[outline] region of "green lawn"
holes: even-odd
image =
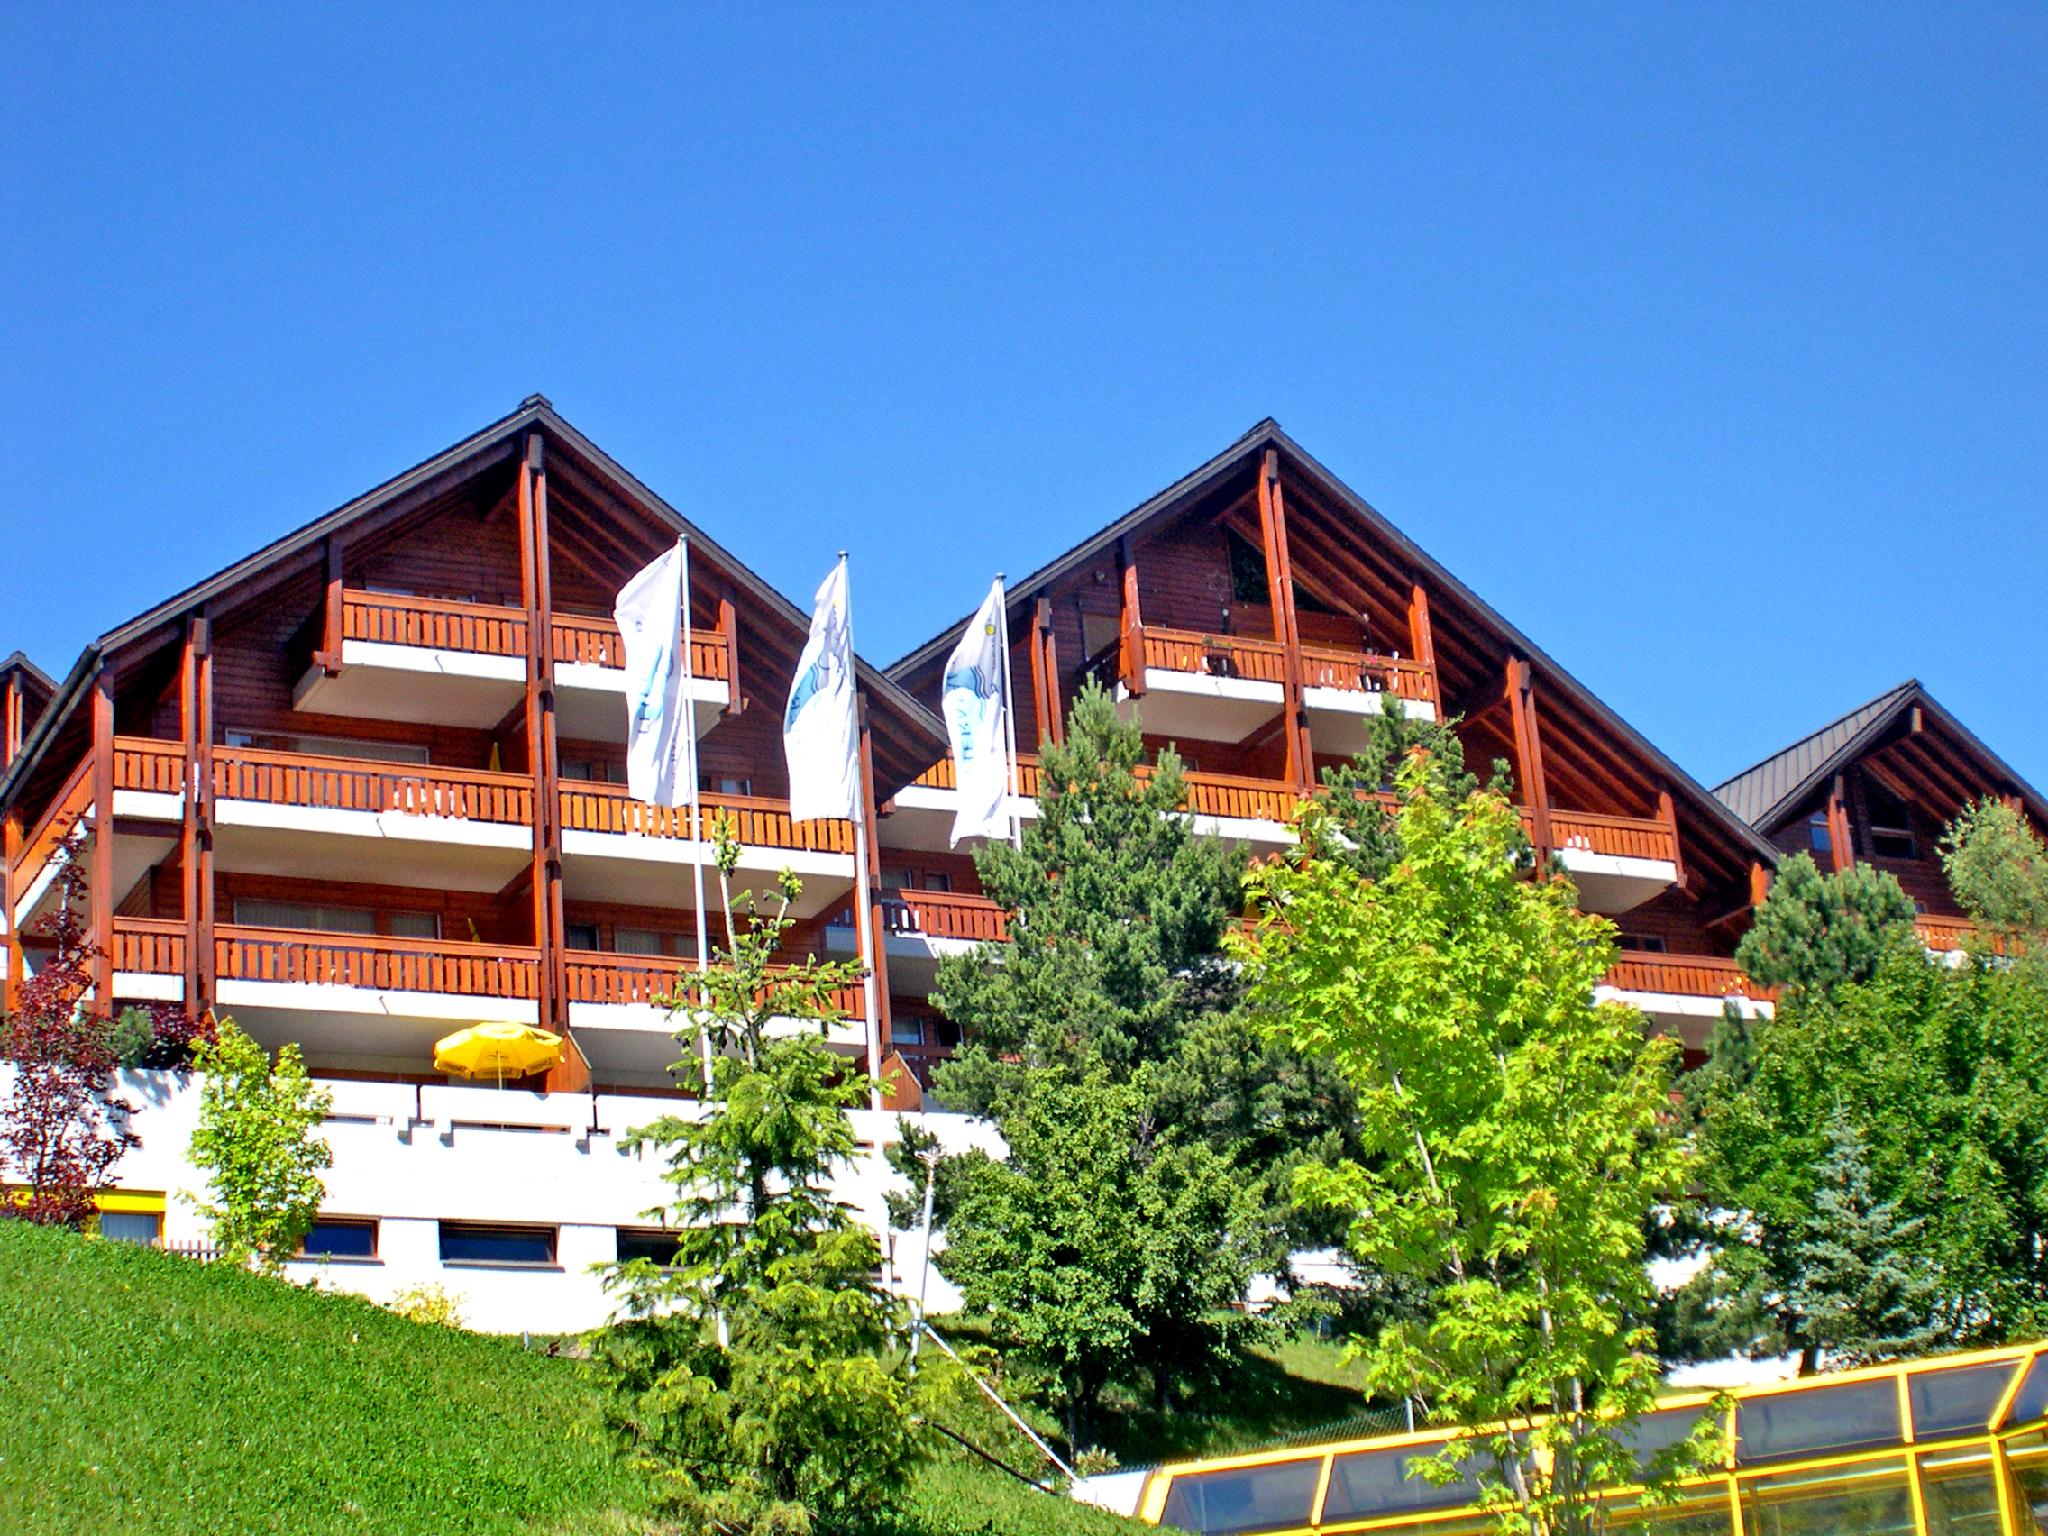
[[[647,1531],[645,1490],[615,1468],[593,1432],[596,1392],[578,1365],[524,1350],[515,1342],[410,1323],[371,1305],[164,1255],[0,1220],[0,1530],[22,1535],[115,1533],[418,1533],[525,1532],[556,1536]],[[1138,1527],[1025,1488],[953,1451],[920,1476],[908,1517],[885,1536],[1112,1536]]]

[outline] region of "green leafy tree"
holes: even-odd
[[[1823,876],[1808,855],[1799,853],[1781,863],[1770,892],[1736,951],[1736,958],[1748,974],[1765,984],[1818,993],[1868,978],[1891,948],[1913,944],[1914,906],[1892,875],[1860,864]]]
[[[1967,805],[1945,833],[1942,844],[1942,862],[1952,893],[1986,937],[2012,954],[2039,947],[2029,942],[2048,934],[2048,850],[2017,809],[1989,798]]]
[[[282,1044],[274,1060],[230,1019],[221,1019],[212,1037],[198,1039],[192,1046],[192,1062],[202,1076],[198,1122],[189,1145],[192,1163],[207,1173],[211,1201],[199,1202],[224,1261],[255,1264],[266,1273],[278,1273],[314,1223],[325,1191],[321,1171],[331,1166],[332,1151],[316,1132],[331,1107],[331,1094],[313,1085],[296,1044]]]
[[[1378,1391],[1421,1399],[1439,1419],[1504,1427],[1425,1465],[1427,1475],[1452,1477],[1455,1457],[1467,1454],[1504,1531],[1590,1531],[1600,1519],[1595,1489],[1637,1477],[1625,1427],[1653,1401],[1660,1368],[1649,1328],[1644,1229],[1652,1209],[1681,1189],[1684,1158],[1666,1126],[1673,1042],[1646,1036],[1634,1012],[1592,998],[1614,952],[1611,924],[1579,913],[1568,882],[1527,879],[1527,845],[1516,810],[1499,792],[1467,790],[1455,765],[1415,752],[1396,771],[1398,860],[1377,880],[1325,858],[1270,863],[1252,877],[1257,925],[1232,946],[1251,976],[1251,1001],[1265,1028],[1299,1052],[1332,1060],[1357,1094],[1363,1155],[1301,1170],[1300,1198],[1345,1213],[1349,1251],[1369,1271],[1421,1286],[1419,1318],[1389,1321],[1361,1352]],[[1324,808],[1305,808],[1304,845],[1318,846]]]
[[[1827,1127],[1829,1152],[1817,1171],[1814,1194],[1804,1233],[1795,1247],[1796,1275],[1787,1302],[1803,1320],[1804,1337],[1837,1369],[1921,1354],[1939,1340],[1937,1287],[1918,1246],[1925,1220],[1900,1216],[1897,1200],[1880,1200],[1874,1195],[1864,1139],[1846,1114],[1837,1107]]]
[[[835,996],[860,978],[858,964],[815,961],[774,969],[800,883],[785,871],[775,907],[763,913],[750,895],[737,909],[730,885],[739,849],[722,823],[714,831],[726,937],[718,967],[689,977],[674,1009],[687,1022],[677,1037],[689,1050],[678,1071],[700,1072],[698,1049],[710,1042],[713,1077],[699,1113],[664,1117],[627,1141],[662,1158],[673,1203],[649,1214],[674,1230],[675,1252],[670,1265],[639,1258],[613,1266],[605,1276],[619,1315],[593,1338],[593,1353],[612,1385],[611,1426],[623,1451],[658,1477],[675,1512],[696,1530],[728,1536],[842,1529],[889,1507],[918,1457],[906,1309],[876,1284],[881,1258],[874,1237],[829,1190],[829,1178],[856,1150],[848,1111],[866,1104],[869,1083],[822,1043],[826,1026],[843,1016]],[[777,1033],[776,1020],[816,1020],[817,1032]]]
[[[986,1317],[996,1338],[1055,1377],[1069,1445],[1077,1452],[1090,1445],[1095,1411],[1105,1387],[1146,1369],[1158,1387],[1222,1364],[1235,1330],[1228,1308],[1241,1297],[1252,1272],[1251,1250],[1236,1236],[1239,1199],[1222,1159],[1203,1143],[1159,1135],[1150,1124],[1145,1074],[1121,1081],[1099,1060],[1082,1068],[1034,1066],[1012,1081],[997,1114],[1009,1149],[1001,1161],[976,1153],[960,1160],[947,1246],[936,1262],[960,1290],[967,1311]]]

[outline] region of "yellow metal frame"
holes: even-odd
[[[1886,1379],[1896,1382],[1901,1437],[1893,1444],[1738,1468],[1734,1463],[1736,1415],[1733,1410],[1725,1427],[1730,1452],[1722,1470],[1682,1481],[1681,1490],[1718,1490],[1734,1536],[1744,1536],[1744,1493],[1762,1480],[1842,1470],[1869,1463],[1875,1475],[1894,1478],[1903,1467],[1916,1536],[1930,1536],[1922,1461],[1943,1453],[1981,1448],[1994,1478],[2003,1536],[2036,1536],[2022,1527],[2007,1445],[2048,1420],[2010,1427],[2006,1422],[2034,1361],[2048,1356],[2048,1341],[1874,1366],[1808,1378],[1758,1384],[1728,1391],[1738,1410],[1742,1402]],[[1265,1536],[1336,1536],[1340,1533],[1396,1531],[1473,1519],[1481,1514],[1476,1504],[1326,1524],[1321,1520],[1337,1457],[1355,1453],[1440,1445],[1499,1433],[1501,1426],[1416,1431],[1178,1463],[1155,1469],[1147,1478],[1136,1513],[1139,1520],[1158,1526],[1175,1481],[1193,1475],[1314,1461],[1321,1462],[1307,1525],[1272,1530]],[[2016,1366],[1985,1427],[1928,1440],[1916,1437],[1908,1381],[1916,1375],[2008,1361]],[[1725,1394],[1689,1391],[1658,1400],[1654,1412],[1707,1405]],[[1633,1486],[1611,1489],[1607,1496],[1624,1497],[1640,1490]]]

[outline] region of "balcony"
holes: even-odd
[[[1298,800],[1292,788],[1276,781],[1197,771],[1185,771],[1186,805],[1198,831],[1250,846],[1255,852],[1269,852],[1294,845],[1296,839],[1287,825]],[[894,812],[883,822],[880,834],[883,846],[908,850],[945,851],[957,805],[955,767],[950,757],[940,760],[894,798]],[[1022,797],[1015,804],[1022,821],[1036,820],[1040,778],[1039,765],[1034,757],[1020,757],[1017,774]]]
[[[431,1071],[433,1040],[467,1024],[500,1020],[531,1024],[539,1021],[540,952],[536,948],[224,925],[215,930],[216,1006],[270,1045],[294,1040],[313,1059],[331,1066],[416,1073]],[[574,950],[562,958],[569,1023],[592,1069],[607,1081],[663,1086],[680,1052],[663,998],[688,982],[685,961]],[[182,1002],[186,931],[182,921],[116,917],[113,942],[114,992],[121,1001]],[[864,1045],[862,988],[840,988],[833,1002],[849,1016],[828,1037],[836,1047],[859,1051]],[[814,1027],[791,1018],[787,1029]]]
[[[688,987],[693,963],[661,957],[573,950],[563,957],[569,1024],[595,1075],[603,1081],[624,1085],[661,1086],[671,1081],[670,1071],[686,1052],[674,1037],[687,1021],[672,1017],[666,1000]],[[857,1054],[865,1050],[865,989],[856,985],[835,990],[833,1003],[846,1017],[826,1030],[826,1041],[835,1048]],[[791,1033],[818,1028],[817,1023],[791,1017],[774,1021],[770,1031]]]
[[[1914,918],[1915,931],[1926,948],[1937,955],[1961,955],[1975,935],[1975,926],[1969,918],[1921,913]]]
[[[528,621],[520,608],[352,590],[343,592],[340,668],[331,675],[321,666],[310,666],[293,691],[295,708],[336,716],[490,729],[510,714],[524,696]],[[572,739],[622,741],[626,719],[623,645],[615,625],[607,618],[556,614],[550,625],[559,734]],[[700,630],[693,635],[691,699],[698,735],[706,733],[729,701],[726,637],[714,630]]]
[[[1552,847],[1577,887],[1582,910],[1610,915],[1624,913],[1662,893],[1678,880],[1678,849],[1674,826],[1662,820],[1612,816],[1553,808],[1548,812]],[[1534,836],[1534,815],[1525,808],[1522,813],[1525,828]]]
[[[1731,1004],[1744,1017],[1770,1016],[1778,992],[1752,981],[1731,958],[1712,956],[1626,951],[1618,958],[1595,993],[1600,1001],[1619,1001],[1642,1012],[1660,1032],[1675,1034],[1689,1050],[1703,1050],[1713,1025]]]
[[[692,866],[701,857],[713,884],[716,879],[709,842],[693,838],[689,808],[661,808],[633,799],[623,786],[603,783],[565,783],[560,790],[565,894],[571,900],[590,899],[671,908],[695,908]],[[735,892],[771,893],[784,867],[802,877],[803,892],[791,910],[799,918],[817,915],[845,897],[854,884],[852,823],[832,820],[792,821],[786,801],[706,792],[699,798],[706,829],[719,817],[727,818],[741,847],[734,883]]]
[[[1239,742],[1277,717],[1283,707],[1287,649],[1276,640],[1145,626],[1137,636],[1144,698],[1134,698],[1127,686],[1118,686],[1120,713],[1140,715],[1149,733],[1178,739]],[[1367,717],[1382,712],[1387,696],[1398,697],[1411,716],[1436,719],[1435,683],[1430,669],[1418,662],[1322,645],[1300,647],[1302,700],[1318,750],[1347,755],[1365,745]]]
[[[938,961],[947,955],[969,952],[981,943],[1004,942],[1008,936],[1008,914],[986,897],[966,893],[904,890],[890,892],[882,899],[882,935],[892,992],[920,997],[934,985]],[[826,931],[827,954],[847,959],[858,954],[858,931],[851,902],[835,913]]]

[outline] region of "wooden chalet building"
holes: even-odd
[[[2022,811],[2037,834],[2048,830],[2048,801],[1913,680],[1908,680],[1726,781],[1714,793],[1783,854],[1808,853],[1824,873],[1864,863],[1895,875],[1920,912],[1919,931],[1931,950],[1959,949],[1971,925],[1949,892],[1938,847],[1945,827],[1964,806],[1985,798],[2000,798]]]
[[[1586,907],[1616,920],[1625,952],[1607,988],[1695,1046],[1731,997],[1741,1006],[1766,998],[1729,958],[1776,857],[1774,848],[1268,419],[1217,456],[1008,590],[1020,742],[1060,740],[1065,710],[1085,678],[1096,677],[1143,726],[1149,746],[1175,745],[1188,765],[1189,809],[1199,826],[1267,853],[1290,843],[1286,823],[1300,794],[1363,743],[1366,721],[1393,698],[1411,715],[1457,720],[1469,763],[1480,770],[1496,758],[1509,761],[1531,841],[1571,872]],[[898,797],[881,827],[898,956],[933,951],[989,935],[1001,918],[975,891],[971,859],[946,851],[951,764],[943,760]],[[889,675],[927,705],[937,706],[941,670],[964,619],[890,666]],[[920,1005],[901,988],[923,968],[897,959],[896,1023],[906,1056],[919,1051],[905,1027]],[[1025,759],[1022,793],[1033,794],[1033,763]]]

